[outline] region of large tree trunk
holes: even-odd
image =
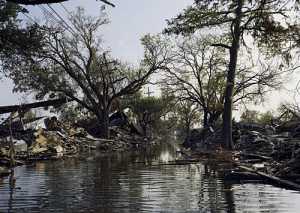
[[[185,136],[186,138],[190,138],[190,132],[191,124],[189,123],[191,123],[189,119],[187,118],[185,122]]]
[[[100,131],[100,136],[103,138],[108,139],[110,137],[109,130],[109,111],[103,110],[98,110],[96,114],[98,122],[99,122],[99,127],[101,128]]]
[[[233,106],[232,98],[234,89],[236,72],[236,68],[238,57],[238,53],[240,44],[241,28],[242,9],[244,2],[244,0],[238,0],[237,4],[236,13],[236,18],[233,26],[234,28],[232,37],[232,42],[230,50],[230,59],[227,78],[225,93],[225,97],[223,117],[223,139],[225,144],[228,149],[232,149],[233,147],[232,132],[232,104]]]
[[[144,138],[145,137],[148,137],[149,135],[147,134],[149,130],[150,118],[150,116],[148,112],[143,112],[142,117],[142,119],[140,121],[140,125],[142,129],[143,133]]]
[[[208,126],[208,116],[209,114],[207,110],[203,110],[203,126],[204,128]]]
[[[103,137],[107,139],[110,137],[109,126],[109,111],[105,110],[103,112],[103,126],[102,124],[103,128]]]

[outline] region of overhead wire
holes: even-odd
[[[50,12],[47,8],[42,5],[39,5],[40,10],[41,9],[45,16],[49,18],[49,20],[53,25],[58,24],[65,30],[66,30],[74,36],[75,36],[75,32],[74,31],[64,20],[54,9],[54,8],[50,6],[51,11]],[[53,12],[52,11],[55,11],[55,13]]]
[[[36,21],[25,12],[21,11],[23,14],[25,16],[32,22],[35,24],[39,25]]]
[[[69,16],[72,16],[71,12],[65,7],[63,3],[60,2],[59,4],[61,5],[65,12],[69,14]]]
[[[41,9],[43,13],[46,17],[48,20],[49,22],[50,20],[51,24],[59,23],[60,21],[50,12],[42,5],[38,5],[40,9]]]
[[[72,31],[73,36],[75,33],[76,35],[76,33],[72,27],[66,22],[54,8],[49,4],[46,5],[56,14],[56,15],[62,22],[66,27],[67,28],[71,31]]]
[[[66,7],[62,2],[60,3],[59,3],[62,7],[65,12],[70,16],[68,17],[72,17],[73,15]],[[72,20],[75,22],[75,24],[73,22],[73,27],[74,25],[77,24],[77,20],[76,19]]]

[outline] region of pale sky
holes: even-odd
[[[102,33],[105,44],[111,49],[112,55],[126,61],[135,64],[137,64],[143,55],[143,50],[140,42],[140,38],[147,33],[155,34],[161,32],[166,26],[166,22],[165,20],[173,17],[193,2],[193,0],[126,0],[110,0],[117,5],[115,8],[106,5],[106,11],[111,22],[103,29]],[[20,94],[12,94],[11,90],[13,86],[11,81],[6,79],[0,82],[0,95],[1,93],[0,105],[19,104],[24,101],[24,97],[30,99],[26,94],[22,99]],[[63,3],[71,12],[75,7],[80,6],[85,8],[87,14],[95,16],[99,14],[103,4],[99,1],[93,0],[74,0]],[[267,101],[264,105],[259,107],[260,110],[265,110],[275,108],[282,101],[291,99],[292,94],[288,93],[285,89],[279,93],[275,92],[267,96]],[[27,6],[26,8],[30,11],[29,15],[38,19],[42,19],[42,10],[37,6]],[[60,4],[52,4],[52,5],[62,17],[66,17],[67,15]],[[293,80],[289,80],[285,87],[293,88],[297,78],[293,78]],[[28,20],[25,16],[24,20]]]

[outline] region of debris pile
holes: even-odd
[[[247,130],[242,132],[240,136],[240,137],[237,141],[236,145],[235,145],[237,149],[243,152],[250,153],[261,154],[270,156],[274,151],[275,146],[274,144],[268,136],[256,131],[251,131]]]
[[[0,126],[1,133],[0,136],[0,166],[2,165],[9,166],[11,162],[11,151],[14,151],[14,161],[29,161],[40,160],[57,159],[69,155],[77,154],[84,151],[88,151],[96,149],[101,152],[128,151],[138,149],[150,144],[149,140],[140,135],[133,125],[129,125],[129,122],[117,123],[116,125],[116,119],[113,118],[114,126],[110,126],[110,133],[111,137],[107,139],[98,138],[97,135],[90,135],[84,128],[69,124],[60,122],[55,116],[50,118],[40,118],[29,125],[28,124],[26,130],[23,125],[14,125],[13,131],[7,130],[8,126],[7,124]],[[11,147],[13,143],[13,150]]]
[[[298,183],[300,183],[300,149],[297,149],[295,153],[293,158],[289,160],[284,162],[278,166],[274,169],[274,175],[280,177],[287,179],[292,180]]]
[[[96,149],[101,152],[129,151],[137,149],[143,148],[154,143],[153,137],[149,138],[144,135],[139,126],[129,120],[125,113],[120,110],[113,113],[109,118],[109,129],[110,135],[109,139],[102,139],[103,131],[103,125],[94,117],[87,117],[74,121],[71,125],[70,123],[62,122],[55,117],[36,117],[34,113],[30,113],[31,109],[36,108],[53,106],[55,107],[60,106],[69,101],[63,98],[26,104],[9,106],[0,106],[0,114],[11,113],[6,119],[1,118],[0,127],[0,176],[9,174],[6,169],[17,165],[21,165],[28,161],[56,159],[75,154]]]
[[[300,121],[293,121],[291,122],[287,122],[277,126],[266,125],[241,123],[235,123],[233,130],[233,136],[235,151],[231,153],[231,157],[227,157],[227,162],[231,161],[234,166],[232,171],[226,175],[226,179],[253,180],[251,179],[262,180],[268,179],[280,183],[286,183],[285,180],[290,181],[287,185],[293,185],[293,183],[300,183]],[[186,139],[183,145],[192,150],[191,157],[198,153],[199,159],[208,154],[213,159],[223,159],[214,155],[221,155],[219,145],[222,144],[222,131],[221,127],[215,127],[214,131],[209,131],[206,129],[201,129],[193,130],[190,137]]]

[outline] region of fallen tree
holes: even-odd
[[[253,169],[245,166],[239,166],[239,168],[248,171],[246,172],[254,173],[259,175],[266,180],[271,182],[277,185],[294,190],[300,190],[300,185],[293,182],[276,177]]]

